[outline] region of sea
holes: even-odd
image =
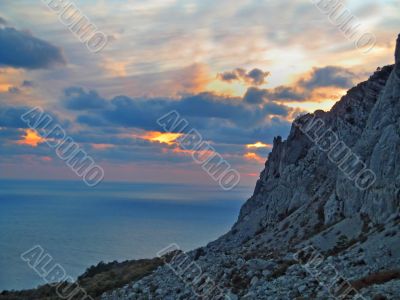
[[[106,262],[157,257],[157,252],[172,244],[177,244],[182,250],[187,251],[207,244],[228,231],[237,219],[241,205],[251,194],[251,187],[238,187],[230,191],[225,191],[217,186],[113,182],[104,182],[94,188],[86,187],[83,182],[67,181],[44,181],[0,180],[0,290],[17,290],[34,288],[45,283],[21,258],[21,254],[36,246],[43,248],[51,257],[53,263],[59,263],[70,277],[75,278],[83,273],[87,268],[100,262]]]

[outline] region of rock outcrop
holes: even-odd
[[[288,138],[284,141],[279,137],[275,138],[273,148],[258,181],[253,195],[242,207],[238,220],[227,234],[203,248],[188,253],[188,258],[198,266],[216,286],[213,292],[204,296],[204,290],[196,291],[187,279],[195,280],[187,274],[178,274],[168,265],[159,268],[153,274],[124,288],[103,295],[103,299],[197,299],[202,295],[207,299],[348,299],[400,299],[400,217],[399,213],[400,197],[400,34],[395,52],[395,64],[378,69],[369,79],[353,88],[328,112],[319,111],[299,117],[293,124]],[[336,287],[343,282],[349,283],[347,294]],[[310,262],[311,255],[320,259]],[[324,276],[323,269],[331,272]]]

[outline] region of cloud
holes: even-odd
[[[120,164],[137,164],[144,167],[151,162],[157,165],[164,164],[172,167],[189,169],[193,167],[192,152],[183,150],[175,140],[178,134],[165,134],[155,120],[171,110],[176,109],[182,117],[188,120],[191,128],[199,130],[204,140],[210,142],[221,155],[233,165],[240,166],[259,165],[270,150],[269,148],[247,150],[246,145],[258,142],[263,144],[270,143],[275,135],[284,135],[289,132],[290,122],[285,119],[290,109],[282,105],[268,102],[258,106],[247,104],[241,98],[223,97],[208,92],[174,99],[162,98],[147,99],[143,98],[137,99],[122,96],[106,99],[96,92],[73,86],[65,91],[62,104],[71,106],[69,113],[76,116],[76,122],[69,123],[57,120],[70,136],[99,163]],[[19,119],[30,107],[9,107],[0,106],[0,152],[2,158],[16,164],[28,156],[30,161],[43,161],[44,164],[53,159],[52,167],[56,167],[59,161],[54,152],[35,134],[27,129],[26,124]],[[107,105],[88,105],[97,109],[87,109],[87,102],[82,106],[78,100],[83,101],[93,99]],[[259,159],[248,161],[249,157],[243,155],[249,152],[255,153]]]
[[[146,130],[156,131],[160,129],[156,122],[158,118],[172,110],[178,111],[182,117],[186,118],[196,123],[198,127],[203,128],[215,121],[219,127],[223,122],[238,127],[245,126],[256,126],[263,123],[266,117],[277,115],[283,118],[288,117],[291,111],[290,107],[269,102],[262,103],[261,107],[250,105],[241,99],[237,98],[219,96],[212,93],[202,93],[177,99],[156,98],[148,99],[143,98],[133,99],[126,96],[118,96],[110,100],[106,100],[100,97],[94,92],[85,92],[81,89],[73,88],[78,90],[80,94],[74,93],[67,94],[74,97],[65,100],[66,107],[74,110],[85,111],[85,112],[77,117],[77,121],[88,126],[120,126],[136,128],[140,128]],[[86,111],[90,107],[94,106],[98,109],[91,112]],[[92,102],[97,104],[88,106]]]
[[[30,108],[24,107],[23,107],[0,106],[0,127],[11,128],[27,128],[27,124],[26,123],[22,121],[21,116],[26,113],[29,109]]]
[[[8,90],[9,93],[14,94],[18,94],[22,91],[17,87],[12,86],[14,87],[9,87]]]
[[[308,92],[299,90],[294,87],[288,86],[279,86],[272,89],[261,89],[254,87],[249,87],[244,96],[244,101],[251,104],[260,104],[266,101],[301,101],[306,99],[309,94]]]
[[[279,86],[271,90],[273,91],[269,93],[268,98],[271,100],[292,100],[290,101],[296,100],[294,101],[304,100],[307,96],[307,92],[299,90],[298,88],[290,86]]]
[[[92,143],[118,145],[113,148],[95,150],[94,155],[123,161],[160,160],[164,157],[183,162],[170,153],[165,156],[158,145],[147,144],[135,145],[133,138],[119,136],[137,129],[160,130],[154,122],[165,111],[173,108],[182,109],[182,115],[220,150],[231,155],[240,153],[240,145],[260,141],[268,144],[274,135],[285,135],[289,125],[285,113],[286,107],[272,106],[270,102],[312,102],[322,98],[311,92],[321,86],[321,75],[309,73],[303,76],[303,85],[285,82],[289,78],[286,70],[293,74],[309,69],[311,65],[322,67],[328,62],[340,65],[361,65],[368,69],[387,63],[390,52],[386,51],[398,27],[396,21],[396,10],[389,6],[378,16],[371,11],[366,23],[379,25],[373,28],[380,37],[376,53],[368,58],[353,55],[359,51],[317,10],[311,9],[308,2],[300,1],[199,1],[194,5],[183,4],[179,1],[148,1],[144,4],[134,4],[129,1],[121,1],[117,7],[111,0],[102,1],[106,12],[111,4],[113,14],[119,16],[112,24],[105,18],[97,18],[98,27],[118,37],[101,57],[93,56],[65,30],[51,29],[52,19],[36,17],[43,13],[42,8],[34,6],[31,16],[23,13],[24,6],[18,1],[11,1],[0,15],[15,15],[17,24],[31,24],[35,31],[35,35],[62,47],[67,52],[72,67],[43,72],[29,73],[39,88],[25,91],[20,85],[24,74],[8,76],[7,81],[2,82],[2,97],[11,102],[30,103],[37,101],[43,104],[58,105],[54,96],[67,86],[81,85],[91,88],[69,96],[64,95],[62,105],[68,105],[70,111],[61,111],[69,118],[74,117],[78,120],[76,126],[83,131],[72,133],[77,140]],[[214,71],[220,72],[235,70],[239,63],[247,68],[246,75],[253,69],[246,66],[259,66],[262,71],[268,69],[276,76],[273,82],[282,86],[263,90],[256,84],[262,82],[256,71],[249,75],[251,84],[231,76],[232,83],[240,83],[228,87],[220,81],[215,83],[226,90],[231,89],[237,94],[242,93],[244,83],[249,87],[259,87],[260,91],[249,92],[246,99],[199,95],[209,87],[208,76],[215,80]],[[122,63],[122,69],[118,64],[109,69],[101,63],[107,57]],[[98,15],[99,7],[85,5],[88,15]],[[23,92],[19,95],[9,95],[8,86],[19,87]],[[204,63],[206,67],[183,69],[194,62]],[[22,149],[26,151],[38,151],[46,145],[40,145],[35,149]],[[276,118],[273,113],[282,108],[281,115]],[[141,30],[126,30],[127,24],[131,27]],[[122,94],[130,97],[122,96],[118,100],[113,96]],[[385,26],[379,22],[389,19]],[[228,117],[224,109],[233,115]],[[7,130],[1,129],[0,136]],[[120,116],[117,112],[125,110]],[[364,6],[355,4],[355,8]],[[207,71],[208,64],[212,72]],[[143,12],[147,15],[144,21]],[[215,112],[208,111],[215,108]]]
[[[291,124],[292,123],[283,118],[274,117],[272,118],[267,118],[261,123],[255,126],[241,127],[243,126],[235,126],[225,123],[219,123],[218,127],[212,122],[200,130],[206,138],[216,143],[232,145],[233,144],[241,145],[245,148],[245,145],[253,143],[257,141],[262,141],[266,143],[271,142],[276,135],[286,136],[289,131]]]
[[[16,30],[16,28],[6,27],[4,28],[0,28],[0,66],[5,66],[17,68],[32,69],[46,69],[58,64],[65,64],[66,62],[61,50],[60,49],[45,41],[35,37],[28,32]]]
[[[241,81],[249,85],[254,86],[258,86],[266,83],[266,79],[270,74],[270,72],[265,72],[257,68],[254,69],[248,72],[244,69],[240,68],[234,69],[236,70],[221,73],[217,75],[217,79],[218,78],[223,81],[229,82],[236,81]]]
[[[260,104],[264,102],[264,101],[267,97],[269,95],[268,90],[264,89],[260,89],[253,87],[249,87],[244,96],[244,101],[251,104]]]
[[[261,85],[265,83],[266,81],[266,77],[270,75],[270,72],[264,72],[261,70],[256,68],[256,69],[251,70],[247,75],[247,77],[250,83],[251,83],[254,85]]]
[[[194,94],[204,91],[209,83],[214,79],[208,66],[200,63],[188,65],[181,68],[167,69],[161,68],[157,71],[158,67],[154,68],[144,63],[137,69],[140,70],[137,74],[123,77],[117,76],[106,67],[107,79],[100,82],[96,76],[87,78],[82,81],[85,85],[89,85],[95,88],[104,90],[106,89],[108,94],[118,95],[123,94],[133,95],[135,97],[177,97],[183,94]],[[127,63],[127,70],[131,70],[132,66]]]
[[[284,117],[288,116],[290,110],[287,106],[274,103],[270,102],[266,102],[263,108],[263,111],[267,117],[269,115],[273,115],[284,116]]]
[[[328,66],[320,68],[313,68],[308,78],[303,78],[298,81],[298,85],[305,88],[310,89],[321,87],[328,87],[349,88],[353,86],[353,82],[357,77],[357,75],[349,70],[341,67],[333,66]]]
[[[4,87],[2,91],[3,92],[7,91],[9,93],[7,96],[11,96],[9,94],[14,95],[19,95],[23,94],[26,89],[30,89],[34,87],[34,83],[31,81],[26,81],[26,80],[21,83],[22,84],[13,85],[9,84],[5,84]],[[11,97],[8,97],[7,101],[8,100],[15,100]]]
[[[64,105],[67,109],[74,110],[82,110],[101,109],[106,107],[107,101],[98,95],[97,91],[86,91],[80,87],[69,87],[64,92]]]
[[[47,140],[43,138],[42,138],[36,131],[31,129],[27,129],[24,133],[24,134],[18,142],[17,140],[17,144],[22,145],[27,145],[35,148],[36,147],[40,144],[45,142]]]
[[[299,79],[295,81],[292,85],[283,85],[270,89],[260,89],[256,87],[252,87],[248,88],[244,96],[243,100],[250,104],[259,104],[270,101],[291,102],[311,101],[315,100],[315,96],[323,96],[324,94],[320,92],[316,93],[317,90],[322,88],[345,89],[352,87],[357,79],[361,78],[362,74],[355,73],[345,68],[334,66],[325,66],[327,67],[313,68],[311,71],[301,75]],[[332,95],[325,94],[326,98],[327,97]]]
[[[146,139],[146,137],[153,136],[155,132],[162,132],[162,128],[157,123],[157,119],[173,110],[178,111],[181,117],[189,121],[190,127],[200,131],[205,140],[212,142],[215,147],[230,155],[237,155],[237,151],[245,151],[245,145],[254,143],[258,141],[271,142],[275,135],[283,135],[289,131],[290,123],[287,119],[293,110],[287,106],[267,101],[257,106],[247,103],[240,98],[221,96],[211,93],[203,93],[176,98],[132,98],[125,96],[118,96],[111,99],[105,99],[95,91],[88,91],[78,87],[66,89],[63,101],[64,105],[76,114],[76,123],[81,128],[85,128],[85,132],[82,131],[75,137],[77,141],[82,141],[96,145],[107,145],[107,147],[94,146],[94,151],[101,151],[101,155],[108,155],[114,159],[120,160],[129,157],[136,160],[131,154],[125,152],[121,147],[137,147],[137,138],[147,142],[141,143],[141,147],[152,147],[157,139]],[[150,160],[152,151],[160,151],[150,149],[142,151]],[[165,144],[158,147],[173,147]],[[117,151],[122,157],[115,157]],[[229,143],[230,147],[221,147]],[[180,155],[184,152],[176,150]],[[108,145],[115,145],[119,147],[112,147]],[[238,148],[234,145],[242,145]],[[243,159],[241,153],[239,159]]]
[[[27,123],[23,121],[21,117],[33,108],[29,106],[18,106],[4,105],[0,105],[0,128],[5,129],[3,128],[10,129],[24,129],[28,128]],[[66,129],[70,127],[70,122],[67,120],[60,120],[57,115],[50,111],[45,111],[45,113],[49,115],[54,121],[54,123],[60,124]]]
[[[7,25],[7,21],[3,18],[0,16],[0,25]]]
[[[22,82],[22,87],[30,88],[35,86],[35,83],[33,81],[25,80]]]

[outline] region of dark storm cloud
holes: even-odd
[[[45,41],[35,37],[31,34],[24,31],[20,31],[10,27],[0,28],[0,66],[5,66],[17,68],[34,69],[43,69],[51,67],[58,64],[65,64],[65,60],[60,49]]]

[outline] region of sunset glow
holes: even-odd
[[[0,93],[8,92],[11,87],[12,89],[12,85],[4,83],[0,83]]]
[[[272,145],[263,143],[261,142],[257,142],[253,144],[250,144],[246,145],[247,150],[248,149],[255,148],[272,148]]]
[[[257,154],[253,152],[249,152],[245,154],[244,153],[244,158],[250,160],[254,160],[260,163],[262,163],[266,160],[262,158],[262,157]]]
[[[32,147],[36,147],[47,140],[44,139],[40,136],[38,134],[35,130],[29,129],[28,128],[25,132],[25,134],[22,138],[22,140],[18,141],[17,144],[22,145],[27,145]]]
[[[182,136],[182,134],[176,133],[171,133],[153,132],[148,132],[142,136],[140,136],[144,139],[154,142],[163,143],[169,145],[170,145],[174,144],[177,139]]]
[[[38,106],[55,119],[68,136],[93,156],[117,169],[128,163],[137,166],[124,175],[127,181],[143,173],[144,166],[151,162],[160,168],[167,165],[175,175],[188,163],[192,156],[201,154],[192,149],[186,150],[178,143],[182,135],[175,130],[165,131],[156,121],[173,110],[203,137],[233,167],[246,173],[258,174],[272,148],[275,136],[286,137],[290,131],[292,121],[300,115],[320,110],[328,111],[349,89],[368,78],[378,68],[393,63],[393,54],[399,21],[394,3],[370,3],[375,9],[366,9],[365,3],[351,0],[349,7],[378,39],[374,48],[366,55],[341,33],[311,2],[297,1],[218,1],[211,4],[206,1],[147,0],[145,4],[140,1],[101,1],[101,5],[94,5],[89,1],[80,1],[79,8],[108,39],[107,45],[95,54],[58,20],[57,15],[33,1],[3,1],[0,5],[0,37],[5,56],[0,56],[0,121],[1,131],[0,142],[7,153],[3,155],[5,161],[14,163],[15,176],[26,177],[19,167],[19,155],[30,154],[37,161],[52,165],[65,177],[69,176],[57,163],[56,154],[44,153],[41,144],[45,141],[34,131],[25,129],[27,125],[20,121],[26,110]],[[251,176],[243,176],[243,184],[252,183]],[[190,172],[194,173],[203,171],[190,164]],[[122,177],[116,172],[108,175],[113,179]],[[42,161],[44,154],[54,160]],[[22,49],[15,53],[7,49]]]
[[[113,147],[115,146],[111,144],[92,144],[92,147],[98,150],[106,150]]]

